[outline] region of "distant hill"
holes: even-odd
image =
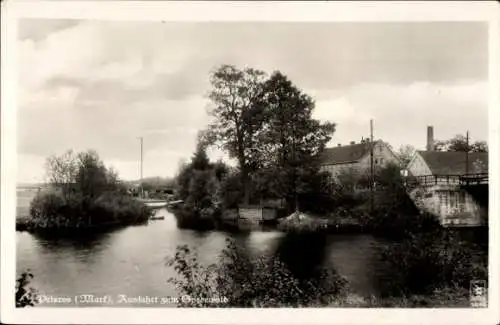
[[[47,187],[47,184],[45,183],[17,183],[16,186],[18,188],[34,188],[43,187],[41,188]]]
[[[156,186],[172,186],[174,182],[173,178],[163,177],[147,177],[142,180],[143,185]],[[136,186],[141,184],[141,180],[133,180],[129,181],[125,181],[126,184],[128,184],[132,186]]]

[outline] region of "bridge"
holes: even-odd
[[[484,224],[487,215],[488,197],[488,173],[473,173],[475,174],[455,175],[433,175],[411,176],[405,178],[405,184],[410,197],[421,211],[430,213],[437,216],[440,220],[441,224],[445,226],[478,226]]]
[[[488,173],[474,173],[476,174],[456,175],[433,175],[411,176],[406,178],[407,185],[429,186],[444,185],[453,185],[468,186],[486,184],[489,182]]]

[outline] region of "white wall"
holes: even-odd
[[[422,157],[417,153],[416,153],[412,160],[410,162],[407,168],[410,174],[414,176],[432,175],[432,173],[430,169],[427,165]]]
[[[322,170],[327,171],[334,177],[343,172],[351,172],[357,174],[361,174],[364,172],[369,172],[370,168],[370,155],[368,154],[359,161],[355,163],[351,163],[331,165],[325,165],[321,167]],[[392,152],[387,145],[380,141],[375,144],[373,152],[374,160],[374,168],[381,168],[386,166],[390,163],[399,164],[399,162],[397,158]]]

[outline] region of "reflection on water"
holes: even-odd
[[[278,246],[277,254],[280,259],[298,279],[307,279],[315,276],[315,273],[320,265],[323,267],[327,249],[326,235],[313,233],[311,234],[302,234],[290,233],[283,237]]]
[[[22,232],[17,232],[17,265],[18,273],[28,268],[35,274],[33,285],[43,293],[55,296],[73,296],[78,294],[145,296],[176,296],[175,289],[165,281],[176,273],[165,265],[165,258],[173,256],[178,245],[187,244],[196,250],[201,263],[215,263],[224,247],[226,238],[233,238],[236,244],[245,246],[251,254],[277,254],[293,273],[301,277],[312,276],[318,265],[326,265],[334,268],[349,280],[351,286],[361,294],[376,293],[375,281],[370,274],[377,262],[373,252],[373,247],[378,241],[368,235],[299,235],[285,234],[275,231],[258,231],[241,234],[231,234],[223,232],[201,232],[177,229],[174,217],[165,210],[158,210],[159,214],[166,215],[164,220],[150,221],[148,225],[129,227],[106,233],[97,233],[76,239],[50,239]]]

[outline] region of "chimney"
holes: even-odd
[[[350,144],[353,145],[355,144],[355,141],[351,141]]]
[[[427,145],[426,150],[429,151],[434,151],[434,139],[433,130],[433,126],[428,126],[427,129]]]
[[[336,145],[339,147],[341,147],[341,144],[339,143]]]

